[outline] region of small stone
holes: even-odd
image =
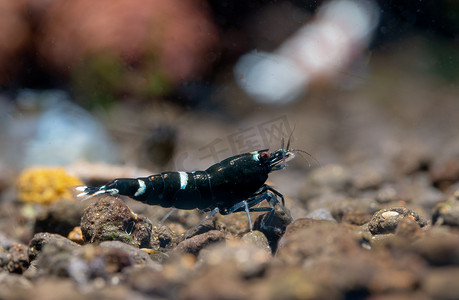
[[[90,244],[83,246],[73,246],[59,241],[56,243],[52,243],[45,244],[42,251],[36,260],[38,272],[35,276],[44,277],[51,275],[61,277],[70,278],[80,286],[84,287],[89,284],[101,284],[102,286],[113,280],[117,281],[120,274],[125,269],[132,266],[142,266],[147,265],[151,268],[159,270],[162,268],[158,263],[152,261],[147,253],[133,246],[128,245],[118,241],[106,241],[97,246]],[[95,278],[99,278],[102,282],[91,282]]]
[[[129,255],[136,265],[137,264],[143,264],[152,263],[149,254],[142,250],[119,241],[105,241],[101,243],[100,242],[99,247],[109,249],[117,249],[122,251]],[[157,266],[159,270],[160,268],[161,267],[157,264],[154,265]]]
[[[435,164],[434,165],[431,170],[430,173],[432,180],[435,186],[441,190],[445,190],[451,185],[459,181],[459,157],[454,157],[445,161]]]
[[[7,265],[6,268],[10,273],[15,273],[22,274],[29,266],[29,259],[28,254],[27,252],[28,248],[26,245],[19,243],[14,243],[10,248],[8,252],[8,258],[9,260]]]
[[[332,207],[331,212],[334,218],[338,221],[342,221],[342,219],[346,214],[351,213],[368,214],[372,215],[379,210],[380,206],[376,201],[376,200],[370,197],[363,197],[361,198],[347,198],[342,201],[335,203]]]
[[[399,151],[399,155],[396,156],[394,161],[396,169],[400,174],[410,175],[427,170],[431,163],[432,159],[432,155],[426,148],[426,143],[412,140],[407,140],[403,142],[402,147]]]
[[[5,248],[0,246],[0,270],[2,269],[11,273],[22,274],[29,266],[29,260],[27,252],[28,247],[23,244],[15,242],[11,242],[11,244],[5,244]]]
[[[374,167],[366,166],[357,169],[354,173],[352,177],[352,184],[356,189],[361,190],[375,189],[379,187],[383,181],[383,176],[380,171]]]
[[[383,234],[371,235],[370,242],[371,248],[377,248],[380,246],[385,246],[396,238],[396,235],[393,233],[387,233]]]
[[[308,228],[314,226],[318,226],[320,225],[327,226],[327,224],[331,226],[338,225],[334,222],[333,222],[322,220],[317,220],[310,218],[301,218],[297,219],[286,228],[286,231],[283,237],[285,238],[294,233],[303,229],[304,228]]]
[[[205,267],[200,271],[198,276],[192,276],[186,279],[184,288],[180,290],[178,296],[173,297],[177,299],[200,300],[223,299],[232,299],[236,300],[249,299],[253,297],[250,292],[250,281],[243,277],[236,264],[232,261],[223,261],[219,264]]]
[[[399,193],[395,187],[391,185],[384,185],[377,191],[376,196],[376,201],[379,203],[388,203],[398,201],[401,199]]]
[[[27,294],[22,299],[77,299],[90,298],[87,294],[83,294],[71,280],[61,278],[57,278],[53,276],[51,277],[40,278],[39,284],[35,284],[32,288],[27,290]],[[99,293],[98,299],[104,299]]]
[[[261,232],[256,230],[247,233],[242,236],[241,241],[249,245],[251,245],[267,251],[270,253],[271,251],[267,237]]]
[[[459,277],[459,267],[447,267],[435,269],[429,272],[424,281],[422,285],[423,290],[433,299],[452,299],[459,299],[459,285],[457,284],[457,280]]]
[[[249,278],[260,275],[265,270],[272,258],[270,248],[262,247],[239,240],[233,239],[235,240],[228,240],[227,243],[217,243],[208,248],[207,248],[200,253],[198,259],[199,269],[213,268],[217,268],[222,265],[229,265],[235,268],[242,278]]]
[[[413,219],[420,227],[424,227],[428,223],[415,212],[407,208],[403,207],[394,207],[396,208],[384,209],[379,211],[374,214],[368,225],[368,227],[371,233],[375,234],[394,233],[398,225],[404,217],[408,217]]]
[[[447,225],[456,227],[459,226],[459,202],[456,196],[456,194],[459,190],[455,192],[449,197],[448,197],[447,201],[438,203],[433,209],[432,216],[432,223],[440,225]]]
[[[0,275],[0,285],[2,288],[1,296],[5,299],[27,299],[24,297],[7,297],[5,293],[4,294],[5,290],[10,290],[21,291],[31,289],[33,286],[32,282],[23,276],[21,275],[15,274],[11,274],[7,272],[1,272]]]
[[[221,232],[216,230],[212,230],[205,233],[193,236],[190,238],[180,242],[174,250],[176,252],[185,253],[189,253],[197,256],[200,250],[204,248],[211,244],[221,241],[225,239],[225,235]]]
[[[68,239],[69,239],[72,241],[81,245],[84,244],[83,234],[82,233],[81,228],[80,226],[76,226],[68,235]]]
[[[81,246],[68,240],[64,238],[62,239],[51,239],[47,242],[39,246],[41,247],[40,252],[36,259],[36,264],[38,271],[38,276],[48,275],[52,274],[61,277],[68,277],[70,273],[69,267],[74,259],[76,259],[77,255],[77,251]],[[29,250],[34,246],[29,246]]]
[[[459,263],[459,236],[454,233],[444,232],[437,230],[431,230],[427,235],[414,241],[410,245],[410,250],[418,254],[428,263],[435,266],[458,265]]]
[[[323,208],[319,208],[309,213],[304,217],[318,220],[324,220],[333,222],[337,222],[336,219],[334,219],[330,211],[330,210]]]
[[[355,225],[359,225],[359,226],[369,222],[371,218],[372,215],[367,213],[351,212],[345,212],[342,217],[341,222],[350,224]]]
[[[288,224],[292,223],[291,222],[290,218],[283,212],[276,210],[271,211],[261,215],[257,218],[254,224],[254,229],[259,231],[263,233],[266,237],[273,252],[275,252],[277,248],[277,244],[279,239],[284,233]]]
[[[303,187],[301,188],[299,197],[302,201],[306,202],[310,199],[316,197],[321,194],[327,191],[343,191],[350,187],[351,183],[351,174],[347,169],[340,165],[334,164],[330,164],[314,169],[307,178],[305,183]]]
[[[420,226],[414,219],[414,218],[407,216],[409,217],[405,217],[399,222],[395,231],[396,236],[401,236],[407,238],[413,237],[416,233],[420,232]]]
[[[114,240],[118,240],[136,247],[147,248],[151,247],[151,242],[152,222],[145,217],[134,214],[126,204],[119,198],[111,196],[104,196],[93,203],[86,208],[81,219],[81,228],[84,240],[91,243],[99,243],[103,241]]]
[[[312,259],[321,256],[333,257],[336,255],[342,255],[346,254],[351,255],[361,250],[358,239],[348,229],[333,222],[320,220],[308,219],[298,219],[288,226],[286,232],[280,240],[275,257],[283,263],[290,265],[297,265],[308,259]]]
[[[177,244],[183,240],[183,237],[178,235],[167,226],[163,225],[158,225],[160,226],[153,226],[152,237],[153,240],[152,243],[153,244],[159,248],[168,249],[170,249],[174,248]]]
[[[346,202],[349,198],[343,193],[327,191],[325,191],[317,196],[309,199],[305,204],[304,202],[305,207],[308,211],[312,211],[323,208],[330,210],[333,216],[333,211],[336,206],[341,206],[341,203]],[[334,217],[336,220],[336,215]]]
[[[139,292],[145,295],[149,295],[151,297],[143,297],[146,298],[169,299],[177,299],[177,295],[179,288],[175,280],[174,272],[168,272],[173,273],[171,277],[170,273],[166,278],[165,272],[160,272],[147,266],[137,268],[130,268],[127,272],[127,282],[130,287],[135,291]]]
[[[349,171],[341,165],[327,165],[314,170],[310,176],[314,183],[318,185],[330,187],[334,190],[341,190],[348,186],[350,182],[351,178]]]
[[[43,233],[36,233],[32,239],[29,243],[28,250],[29,261],[33,261],[39,254],[42,250],[45,245],[50,243],[61,244],[66,244],[72,247],[79,247],[79,245],[68,239],[62,236],[57,234]]]

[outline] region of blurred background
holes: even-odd
[[[307,151],[312,156],[295,159],[285,171],[272,178],[290,196],[312,166],[338,163],[367,171],[364,176],[375,174],[392,179],[423,169],[430,170],[449,161],[459,159],[459,84],[459,4],[455,1],[385,1],[331,0],[327,1],[137,0],[34,0],[0,1],[0,174],[1,190],[11,185],[17,173],[27,167],[39,165],[67,166],[81,177],[102,176],[108,179],[125,175],[133,177],[164,171],[203,169],[229,156],[259,149],[279,149],[282,139],[292,137],[291,147]],[[458,175],[459,162],[453,172]]]

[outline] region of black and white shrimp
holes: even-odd
[[[209,218],[215,216],[218,212],[223,215],[244,211],[248,214],[250,230],[252,230],[252,224],[249,212],[273,211],[277,204],[292,221],[290,213],[286,210],[283,195],[265,183],[268,178],[268,174],[273,171],[284,169],[287,162],[293,159],[296,152],[300,150],[282,148],[270,153],[268,149],[241,154],[233,156],[211,166],[204,171],[182,172],[165,172],[147,177],[133,178],[122,178],[116,179],[100,187],[94,187],[80,186],[76,188],[80,192],[77,197],[90,197],[103,194],[118,195],[124,195],[136,200],[147,204],[186,210],[197,209],[209,212],[205,218],[197,225],[193,229]],[[259,204],[265,200],[269,203],[270,207],[260,207]]]

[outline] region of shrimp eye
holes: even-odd
[[[262,160],[266,160],[269,159],[271,155],[270,152],[266,152],[268,151],[260,153],[260,157]]]

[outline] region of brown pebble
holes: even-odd
[[[9,249],[7,257],[8,261],[6,265],[6,270],[11,273],[15,273],[22,274],[29,266],[29,261],[27,252],[28,248],[26,245],[19,243],[13,243]]]
[[[398,224],[395,231],[395,234],[399,236],[406,237],[408,238],[413,236],[417,233],[420,232],[420,225],[418,224],[413,216],[409,215],[409,216],[403,218]]]
[[[103,241],[116,240],[126,243],[139,248],[150,248],[151,242],[152,222],[145,217],[134,214],[128,206],[119,198],[111,196],[104,196],[93,203],[86,208],[81,219],[81,229],[85,242],[95,243],[99,243]]]
[[[346,212],[348,213],[344,213],[341,221],[345,223],[347,223],[355,225],[362,225],[369,222],[371,218],[371,215],[366,213],[352,212]]]
[[[430,172],[431,177],[432,181],[436,187],[443,191],[456,182],[459,181],[459,158],[455,157],[433,166]]]
[[[57,234],[43,233],[36,233],[32,239],[29,243],[28,250],[29,261],[33,261],[41,252],[44,246],[50,243],[61,244],[66,244],[72,247],[79,247],[80,245],[62,236]]]
[[[459,203],[458,198],[459,190],[458,190],[448,197],[447,201],[443,202],[437,203],[433,209],[432,216],[432,222],[433,224],[453,226],[455,227],[459,226]]]
[[[209,245],[226,239],[224,233],[216,230],[212,230],[205,233],[198,235],[194,236],[179,243],[174,250],[178,252],[187,253],[193,254],[193,255],[197,256],[200,250]]]
[[[406,217],[412,218],[420,227],[427,225],[427,221],[425,220],[415,212],[405,207],[395,207],[393,208],[380,210],[374,214],[368,225],[369,230],[373,234],[377,234],[394,233],[399,223]]]
[[[444,268],[436,269],[431,271],[427,276],[424,281],[422,286],[425,291],[428,295],[434,299],[459,299],[459,286],[457,281],[459,277],[459,267],[446,267]]]

